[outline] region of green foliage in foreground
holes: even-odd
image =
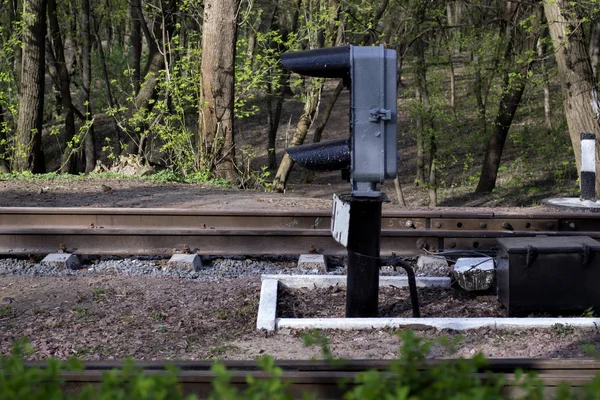
[[[442,339],[435,343],[418,338],[411,330],[398,333],[402,341],[399,358],[393,362],[387,371],[368,371],[360,373],[352,382],[343,382],[346,387],[345,399],[384,400],[452,399],[456,400],[489,399],[503,399],[504,377],[486,373],[484,380],[476,373],[485,371],[486,359],[481,354],[469,359],[448,360],[426,369],[421,367],[433,346],[443,346],[450,350],[455,343]],[[101,384],[95,387],[86,387],[75,393],[65,393],[59,374],[64,371],[81,371],[84,365],[75,359],[64,362],[52,359],[47,361],[46,368],[24,367],[23,358],[33,350],[23,342],[16,342],[10,356],[0,357],[0,399],[54,400],[71,399],[85,400],[106,399],[151,400],[174,399],[196,399],[193,395],[185,397],[178,383],[176,368],[168,368],[166,375],[147,375],[130,361],[126,361],[122,369],[106,372]],[[213,365],[212,371],[215,375],[210,400],[234,400],[263,399],[282,400],[294,398],[288,390],[289,384],[281,380],[283,371],[275,365],[275,360],[267,355],[258,361],[260,368],[271,378],[259,379],[247,376],[247,389],[240,391],[231,384],[231,373],[219,361]],[[600,375],[580,389],[573,389],[566,383],[560,385],[551,398],[545,394],[542,382],[533,375],[516,371],[516,392],[511,392],[511,398],[534,400],[550,398],[559,399],[600,399]],[[319,346],[325,353],[325,359],[332,360],[327,338],[317,332],[305,336],[307,344]],[[306,392],[302,398],[308,399],[316,398]]]

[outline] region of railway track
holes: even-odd
[[[331,212],[322,210],[296,211],[230,211],[167,209],[73,208],[12,208],[0,208],[0,254],[9,255],[32,254],[45,254],[62,249],[76,254],[99,255],[169,255],[175,252],[188,251],[209,255],[266,255],[299,254],[315,251],[327,255],[345,255],[347,251],[330,236]],[[600,239],[600,215],[589,213],[497,213],[474,211],[449,212],[441,211],[387,211],[382,218],[381,255],[387,256],[394,252],[400,255],[419,255],[424,247],[428,251],[473,249],[480,250],[489,249],[495,245],[495,239],[499,237],[549,235],[583,235]]]
[[[277,364],[283,371],[281,380],[290,384],[290,392],[300,398],[303,392],[314,393],[317,398],[343,398],[344,393],[352,384],[342,387],[341,382],[351,382],[358,373],[370,369],[384,371],[389,368],[391,360],[347,360],[341,365],[320,361],[278,360]],[[503,374],[505,390],[508,397],[518,392],[518,384],[514,373],[518,370],[536,373],[543,383],[547,392],[552,392],[562,382],[567,382],[573,387],[580,387],[592,380],[600,370],[600,361],[594,360],[568,359],[490,359],[487,366],[477,374],[484,379],[491,374]],[[171,364],[179,369],[178,377],[185,394],[195,394],[200,398],[207,398],[211,391],[214,375],[210,370],[213,362],[175,362]],[[121,367],[121,364],[113,362],[88,362],[83,372],[63,372],[62,376],[67,390],[77,390],[86,385],[98,385],[102,380],[103,374],[112,369]],[[223,361],[231,373],[231,384],[238,389],[245,389],[247,375],[261,380],[269,376],[257,368],[257,363],[253,361]],[[166,374],[165,361],[135,363],[147,374]],[[420,368],[428,368],[442,361],[436,360],[428,360]],[[44,365],[39,363],[29,363],[29,365],[39,366]]]

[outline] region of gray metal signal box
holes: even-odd
[[[350,107],[352,140],[351,173],[352,195],[360,197],[380,196],[375,184],[383,183],[385,179],[392,179],[396,176],[397,142],[397,117],[396,84],[397,75],[396,54],[395,50],[386,50],[382,45],[377,47],[350,47],[351,63],[351,103]]]

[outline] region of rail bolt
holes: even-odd
[[[436,222],[435,225],[435,227],[439,229],[440,228],[442,227],[442,223],[440,222]]]
[[[487,223],[483,222],[482,221],[479,225],[481,229],[483,229],[487,228]]]

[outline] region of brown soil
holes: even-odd
[[[506,311],[497,300],[495,295],[476,295],[461,291],[436,288],[417,288],[421,315],[425,317],[507,317]],[[305,288],[297,289],[283,288],[279,290],[278,299],[278,318],[321,318],[344,317],[345,311],[346,294],[345,289],[337,286],[332,286],[328,288],[310,289]],[[379,290],[379,302],[378,317],[407,318],[412,316],[411,302],[408,288],[384,287]]]
[[[321,355],[317,348],[306,348],[303,344],[303,332],[286,329],[269,336],[254,330],[260,287],[259,278],[221,279],[208,281],[150,277],[131,277],[112,275],[95,275],[75,277],[37,277],[3,276],[0,288],[0,352],[7,353],[13,340],[27,336],[36,351],[31,358],[37,359],[53,356],[63,358],[74,355],[86,360],[134,358],[142,360],[163,359],[251,359],[268,352],[280,359],[309,359]],[[490,357],[584,357],[581,346],[585,344],[600,345],[600,334],[596,331],[586,331],[557,326],[547,330],[506,331],[493,329],[483,329],[461,333],[430,330],[418,331],[419,336],[434,339],[444,335],[464,338],[458,347],[458,355],[468,356],[480,351]],[[359,332],[327,331],[334,355],[346,358],[394,358],[400,344],[395,332],[388,330],[373,330]],[[477,299],[470,298],[460,302],[461,296],[449,295],[440,302],[421,291],[424,314],[443,309],[445,304],[452,309],[441,313],[447,315],[466,310],[469,306],[477,307],[479,316],[502,314],[494,299],[489,296]],[[382,309],[399,297],[400,315],[407,315],[409,307],[404,291],[383,290]],[[430,357],[453,356],[440,347],[435,347]],[[306,316],[317,315],[314,311],[296,308]],[[303,292],[301,297],[319,295]],[[340,308],[338,300],[332,309]],[[319,303],[314,308],[325,308]]]

